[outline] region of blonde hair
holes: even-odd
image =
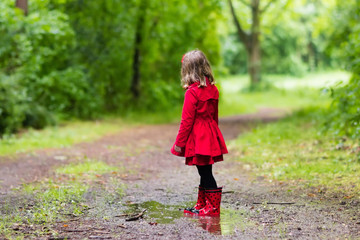
[[[215,82],[211,68],[210,64],[205,55],[202,51],[198,50],[195,50],[188,52],[184,55],[182,60],[181,75],[181,82],[183,87],[186,88],[196,82],[200,82],[198,87],[202,87],[206,86],[206,77],[212,85],[216,83]]]

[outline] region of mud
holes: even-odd
[[[44,225],[28,225],[24,223],[17,227],[23,232],[28,232],[27,238],[40,239],[211,239],[360,239],[360,224],[359,203],[350,199],[340,199],[335,196],[319,198],[310,197],[300,189],[291,190],[293,186],[277,182],[270,183],[265,179],[251,177],[244,166],[236,160],[235,152],[225,155],[225,161],[214,165],[214,171],[218,184],[224,187],[221,216],[217,218],[213,217],[197,217],[184,215],[181,209],[194,204],[197,194],[196,190],[199,180],[196,169],[185,165],[183,159],[170,154],[169,150],[176,136],[178,124],[169,125],[143,126],[126,130],[118,134],[107,136],[95,142],[79,144],[67,149],[49,149],[0,160],[1,191],[0,198],[3,205],[11,199],[20,206],[32,200],[25,196],[20,196],[12,189],[24,182],[31,182],[52,177],[54,167],[81,160],[85,157],[100,160],[112,165],[124,168],[125,173],[117,179],[127,186],[124,196],[118,196],[107,189],[106,175],[104,181],[91,187],[84,197],[89,208],[80,216],[71,216],[66,220],[45,225],[49,234],[35,234],[40,231],[44,232]],[[273,109],[266,109],[256,114],[221,119],[220,127],[227,141],[250,129],[258,122],[273,121],[284,115],[284,112]],[[135,221],[125,221],[128,216],[137,214],[146,209],[143,217]]]

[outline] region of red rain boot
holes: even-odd
[[[205,192],[206,206],[203,208],[197,211],[194,211],[194,213],[196,213],[200,216],[219,216],[220,214],[220,207],[222,191],[222,187],[215,189],[206,189]]]
[[[195,209],[196,210],[200,210],[201,208],[205,207],[206,203],[205,198],[205,189],[199,185],[198,196],[197,202],[195,206],[190,208],[186,208],[184,209],[184,213],[187,213],[194,214]]]

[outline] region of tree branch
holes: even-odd
[[[262,13],[264,13],[271,5],[273,3],[278,0],[269,0],[269,1],[262,10],[259,11]]]
[[[238,0],[241,2],[245,5],[249,7],[251,7],[251,4],[247,2],[244,0]]]
[[[239,36],[241,40],[248,49],[248,40],[249,36],[243,29],[237,17],[231,0],[228,0],[228,1],[235,25]]]

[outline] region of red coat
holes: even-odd
[[[207,87],[198,87],[199,83],[194,83],[186,90],[180,127],[175,143],[171,150],[174,155],[188,157],[192,157],[196,155],[204,155],[213,157],[228,153],[222,134],[218,126],[218,103],[219,93],[217,87],[211,84],[207,81]],[[175,145],[181,148],[181,152],[177,152],[173,149]]]

